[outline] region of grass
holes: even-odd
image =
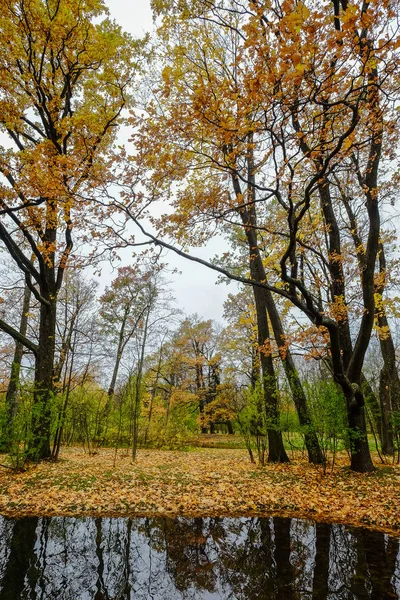
[[[0,513],[7,516],[44,515],[149,516],[264,516],[276,514],[309,518],[329,522],[338,522],[360,526],[364,525],[391,533],[398,533],[400,529],[400,467],[396,465],[380,465],[375,454],[377,470],[373,473],[363,475],[351,472],[348,467],[348,457],[344,452],[338,454],[336,468],[324,474],[322,467],[309,466],[301,452],[293,453],[291,463],[281,465],[269,464],[262,468],[250,463],[247,451],[243,449],[198,448],[189,453],[176,451],[140,449],[135,465],[126,454],[118,456],[115,468],[113,467],[114,453],[113,449],[100,449],[97,455],[89,456],[80,448],[62,448],[62,461],[56,463],[46,462],[30,466],[23,474],[0,469]]]

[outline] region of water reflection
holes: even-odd
[[[373,600],[400,598],[400,561],[399,540],[380,533],[336,525],[332,526],[294,519],[274,518],[181,518],[177,519],[151,518],[133,519],[51,518],[11,520],[0,516],[0,600],[36,599],[79,600],[176,600],[180,599],[295,600],[348,600],[369,598]]]

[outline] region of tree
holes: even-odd
[[[260,378],[260,369],[254,303],[251,296],[251,289],[246,287],[237,294],[229,294],[228,298],[224,303],[224,317],[229,324],[222,332],[220,345],[224,360],[225,370],[228,380],[233,379],[237,385],[250,386],[254,389],[257,382]]]
[[[164,17],[160,38],[164,51],[175,60],[164,67],[156,101],[149,104],[137,136],[137,167],[149,172],[147,200],[173,197],[174,214],[153,221],[158,231],[157,243],[172,247],[160,238],[170,235],[175,242],[202,243],[222,221],[242,226],[249,240],[251,277],[245,278],[218,267],[221,272],[284,297],[299,310],[326,336],[334,380],[341,387],[346,401],[350,435],[352,469],[363,472],[373,469],[367,441],[361,374],[375,318],[375,278],[380,236],[379,179],[385,160],[393,155],[397,117],[395,103],[397,87],[399,32],[392,20],[399,3],[327,2],[322,3],[274,1],[263,6],[253,0],[243,4],[234,0],[218,3],[200,0],[187,4],[154,2],[154,8]],[[334,177],[351,168],[365,207],[365,238],[363,266],[358,275],[361,316],[350,324],[346,291],[346,255],[343,250],[331,188]],[[124,209],[136,223],[140,204],[138,196]],[[326,287],[321,281],[320,272],[311,267],[317,263],[329,280]],[[133,180],[138,174],[126,173]]]
[[[15,428],[21,394],[22,381],[26,376],[32,363],[32,355],[21,342],[15,341],[6,336],[13,346],[8,371],[5,398],[5,411],[1,439],[1,443],[4,450],[13,452],[18,444],[18,426]],[[31,291],[15,269],[13,262],[7,258],[2,266],[2,283],[1,316],[7,315],[8,323],[17,329],[21,335],[27,336],[28,327],[30,330],[30,335],[34,334],[36,327],[35,310],[31,303]]]
[[[185,366],[189,378],[191,391],[197,395],[201,429],[202,433],[208,433],[209,429],[213,430],[212,422],[208,423],[206,408],[217,397],[217,389],[220,382],[220,370],[221,356],[218,350],[216,325],[210,320],[205,321],[200,319],[198,315],[194,314],[184,320],[175,335],[174,344],[180,349],[181,359]]]
[[[152,301],[148,293],[151,277],[150,272],[141,273],[139,268],[127,267],[120,267],[118,271],[118,275],[112,282],[110,287],[106,289],[100,300],[101,307],[100,312],[100,317],[103,327],[103,331],[117,345],[113,370],[108,390],[108,398],[103,417],[106,419],[110,411],[121,361],[126,347],[138,330],[141,322],[145,319]]]
[[[150,321],[156,306],[159,294],[159,289],[157,283],[156,278],[150,278],[145,287],[145,295],[146,301],[145,310],[138,328],[136,339],[136,366],[133,378],[134,382],[134,390],[131,396],[132,422],[132,461],[136,461],[139,433],[139,420],[142,398],[144,361],[150,334],[152,327],[159,321],[159,317]]]
[[[79,355],[79,350],[86,346],[88,341],[95,333],[93,326],[93,312],[97,286],[97,282],[93,280],[86,281],[79,272],[70,271],[67,274],[58,299],[57,330],[56,348],[58,357],[54,367],[54,384],[57,390],[59,404],[54,425],[54,442],[52,450],[52,460],[58,459],[71,392],[73,388],[73,381],[76,377],[82,359]],[[84,385],[84,377],[80,384]]]
[[[7,146],[1,149],[0,170],[2,177],[0,185],[0,240],[25,277],[27,286],[40,305],[40,316],[38,344],[0,319],[0,328],[35,354],[35,384],[31,455],[37,458],[50,457],[50,403],[53,391],[56,314],[57,298],[73,247],[73,231],[81,229],[92,187],[107,178],[108,162],[118,126],[122,121],[122,109],[130,104],[130,91],[137,68],[138,55],[144,43],[134,41],[106,16],[108,11],[101,0],[76,1],[30,0],[4,1],[0,4],[2,18],[0,28],[1,47],[0,54],[0,130],[8,138]],[[25,242],[35,261],[21,247],[21,239]]]
[[[17,411],[18,403],[18,392],[20,384],[20,375],[21,367],[24,351],[24,346],[21,341],[16,341],[15,346],[14,354],[11,367],[10,377],[7,389],[6,398],[7,416],[6,414],[8,434],[6,432],[6,445],[9,444],[12,438],[12,433],[13,425]],[[19,331],[19,335],[26,336],[27,332],[29,312],[31,295],[31,291],[27,285],[25,285]]]
[[[159,409],[158,430],[161,430],[161,441],[167,439],[171,433],[173,437],[176,433],[176,426],[179,422],[178,431],[186,430],[188,414],[198,413],[199,405],[199,400],[195,393],[196,389],[191,359],[186,344],[182,344],[180,333],[181,327],[176,331],[169,329],[165,330],[166,338],[162,338],[155,366],[153,361],[155,357],[150,355],[147,362],[147,384],[150,389],[150,398],[148,420],[148,427],[154,411],[154,402],[158,391]],[[146,427],[145,440],[147,440],[149,434]]]

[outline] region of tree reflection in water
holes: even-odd
[[[377,532],[282,518],[182,518],[176,519],[154,518],[129,519],[51,518],[11,520],[0,517],[0,599],[115,600],[141,599],[164,600],[192,599],[283,600],[351,600],[369,598],[373,600],[400,598],[400,561],[399,540]]]

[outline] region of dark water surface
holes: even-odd
[[[174,518],[30,518],[15,520],[0,517],[0,600],[35,600],[107,600],[150,599],[155,600],[210,599],[348,600],[369,598],[375,600],[400,598],[400,557],[399,540],[380,533],[337,525],[316,524],[308,521],[282,518]]]

